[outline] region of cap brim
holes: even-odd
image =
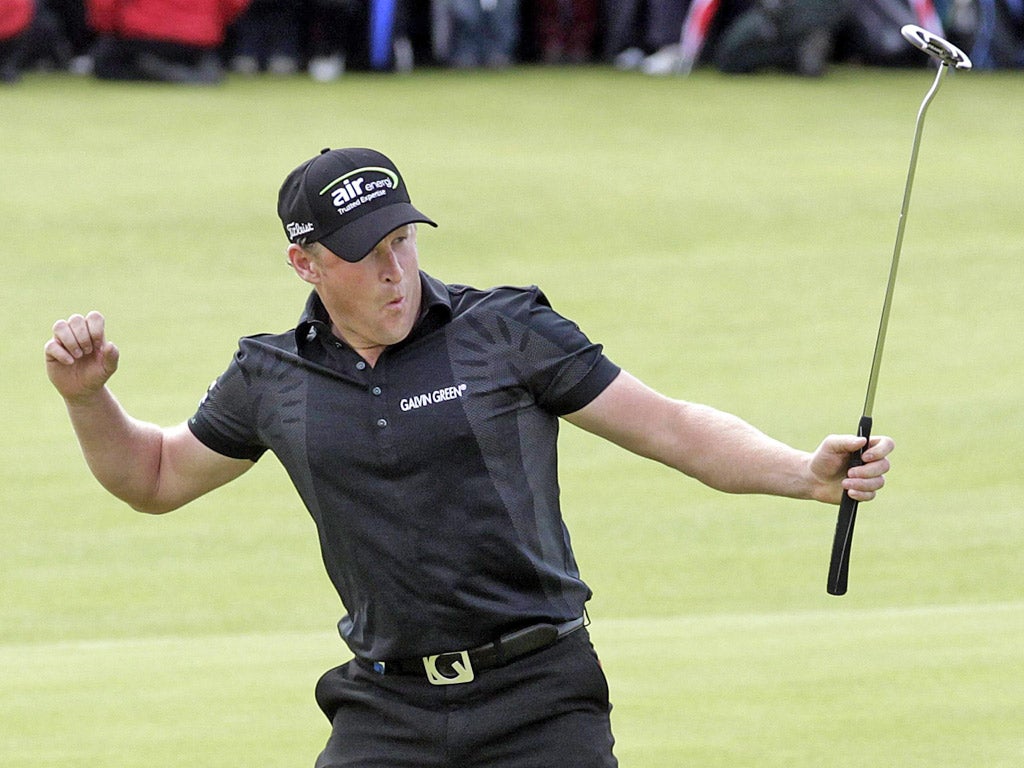
[[[436,223],[408,203],[401,202],[392,204],[366,214],[338,229],[319,238],[319,242],[345,261],[353,263],[360,261],[391,231],[410,223],[424,223],[437,227]]]

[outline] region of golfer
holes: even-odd
[[[559,418],[727,492],[769,494],[838,504],[844,488],[857,501],[870,501],[883,484],[893,443],[888,437],[871,437],[862,465],[849,469],[851,454],[864,446],[862,437],[830,436],[810,454],[779,443],[732,415],[660,395],[617,366],[571,322],[554,311],[538,288],[479,289],[442,283],[419,269],[416,225],[434,223],[412,205],[405,181],[393,163],[377,151],[358,149],[325,150],[288,174],[277,200],[291,268],[313,288],[297,326],[282,334],[244,337],[230,363],[187,422],[166,429],[129,417],[105,385],[118,367],[118,348],[106,338],[104,317],[95,312],[58,321],[44,351],[49,378],[63,398],[89,467],[106,489],[139,511],[164,514],[242,475],[269,449],[280,459],[317,526],[324,564],[346,610],[338,629],[355,658],[323,675],[315,694],[333,729],[316,767],[594,768],[615,765],[607,684],[585,628],[585,607],[591,593],[579,574],[559,507],[556,448]]]

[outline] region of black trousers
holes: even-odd
[[[479,672],[471,683],[435,687],[424,677],[379,675],[363,662],[355,660],[327,672],[317,684],[316,700],[332,724],[332,734],[315,768],[558,768],[615,768],[607,682],[586,630],[581,628],[549,647],[503,667]]]

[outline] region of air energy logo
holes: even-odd
[[[397,190],[400,181],[396,173],[387,168],[370,166],[357,169],[335,179],[318,192],[319,197],[330,192],[332,203],[339,213],[343,214],[363,204],[384,196],[391,190]]]

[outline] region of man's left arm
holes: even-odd
[[[884,483],[884,476],[890,466],[887,457],[895,445],[889,437],[873,436],[863,458],[865,464],[849,469],[851,454],[863,448],[865,439],[851,435],[828,436],[813,453],[800,451],[770,437],[736,416],[699,404],[669,399],[623,371],[605,390],[586,406],[564,417],[572,424],[609,440],[637,454],[664,463],[716,489],[731,493],[756,493],[815,500],[837,505],[845,488],[855,501],[871,501]]]

